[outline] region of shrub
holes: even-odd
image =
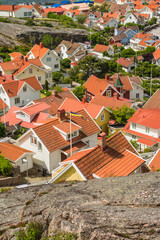
[[[52,80],[55,82],[59,82],[63,81],[64,77],[64,75],[59,71],[55,72],[53,72],[52,75]]]
[[[43,229],[41,225],[37,222],[30,222],[27,227],[26,230],[26,234],[24,231],[20,230],[17,235],[17,240],[40,240],[43,232]]]
[[[30,18],[26,20],[25,25],[30,26],[34,26],[35,24],[33,20],[33,19]]]
[[[41,240],[77,240],[78,238],[77,234],[75,233],[57,233],[52,236],[50,236],[46,239],[47,238]]]
[[[70,68],[70,66],[71,60],[67,58],[63,59],[61,61],[61,66],[63,66],[65,68]]]
[[[4,123],[0,122],[0,137],[4,137],[5,136],[6,128],[3,124]]]
[[[11,190],[11,187],[1,187],[0,192],[3,193],[7,192]]]
[[[147,148],[145,148],[144,150],[144,154],[145,153],[151,152],[151,149]]]
[[[12,164],[8,161],[10,160],[5,159],[4,156],[0,155],[0,171],[3,176],[7,176],[6,177],[11,175],[12,168]]]
[[[137,148],[138,150],[139,145],[136,140],[130,140],[130,142],[136,150]]]
[[[56,86],[52,89],[55,90],[57,93],[64,92],[63,88],[60,86]]]

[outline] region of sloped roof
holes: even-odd
[[[160,58],[160,48],[159,48],[154,52],[153,53],[154,59],[157,60]]]
[[[140,78],[140,77],[133,75],[130,77],[131,82],[133,82],[139,85],[143,83],[142,82]]]
[[[119,107],[120,108],[124,106],[124,105],[130,107],[134,104],[132,103],[127,101],[119,100],[113,97],[110,97],[97,95],[91,100],[91,103],[99,105],[104,106],[107,108],[113,108],[113,110],[116,110],[116,107]]]
[[[129,58],[125,58],[121,57],[120,58],[116,60],[116,62],[124,67],[129,67],[132,63],[133,65],[133,60],[132,62]]]
[[[123,85],[123,89],[127,91],[130,90],[132,90],[133,89],[129,76],[124,76],[120,74],[115,73],[117,74],[115,74],[110,78],[113,82],[114,85],[117,79],[119,74],[119,76],[121,81]]]
[[[92,74],[84,84],[85,88],[87,88],[87,91],[93,94],[94,95],[101,95],[105,89],[109,86],[109,84],[106,80],[102,79],[100,79],[97,77],[93,75]]]
[[[20,80],[15,80],[10,82],[6,82],[2,83],[2,85],[6,92],[9,97],[12,97],[17,96],[18,93],[24,84],[25,82],[29,85],[35,90],[37,91],[42,89],[42,87],[36,77],[31,77],[29,78],[28,78]]]
[[[50,106],[44,102],[39,102],[35,103],[31,105],[23,107],[22,107],[20,111],[21,111],[25,113],[29,116],[31,116],[37,114],[39,112],[47,110],[51,107]]]
[[[48,104],[51,108],[49,110],[50,115],[54,115],[56,114],[58,109],[65,99],[68,98],[76,100],[78,100],[74,94],[68,89],[63,88],[64,91],[59,93],[56,93],[55,97],[54,95],[47,96],[49,97],[41,98],[33,101],[36,103],[37,102],[44,102]]]
[[[149,165],[150,169],[151,167],[151,172],[154,172],[158,169],[160,169],[160,150],[158,150],[152,159]]]
[[[58,149],[64,148],[70,144],[70,141],[66,141],[62,136],[59,131],[54,128],[54,126],[56,127],[60,122],[56,116],[53,120],[41,125],[34,128],[34,132],[36,133],[48,150],[50,152],[52,152]],[[84,109],[80,111],[76,112],[80,114],[85,118],[83,119],[80,117],[72,116],[72,122],[76,124],[82,128],[80,131],[80,135],[72,139],[72,141],[73,143],[84,138],[85,137],[89,136],[95,133],[97,133],[101,130],[98,127]],[[66,121],[69,121],[70,117],[69,115],[67,116],[66,117]],[[84,120],[87,119],[88,121]]]
[[[0,97],[0,110],[2,110],[8,107],[8,106]]]
[[[43,59],[41,58],[50,50],[47,48],[39,46],[41,45],[35,44],[34,46],[30,51],[30,53],[31,51],[35,58]]]
[[[94,47],[93,51],[104,53],[103,52],[108,50],[109,46],[98,44],[96,44],[95,49]]]
[[[24,55],[22,53],[18,52],[13,52],[9,54],[13,59],[17,57],[19,57],[19,59],[22,55],[24,58]]]
[[[150,99],[143,105],[143,109],[159,109],[160,107],[160,103],[159,105],[160,101],[160,89],[156,89],[158,90],[150,97],[152,98],[148,98]]]
[[[6,142],[3,143],[0,143],[0,154],[4,156],[7,159],[15,162],[18,159],[23,155],[26,153],[34,153],[28,150],[17,146]]]
[[[86,102],[84,103],[77,100],[75,100],[67,98],[67,100],[66,98],[60,107],[59,106],[60,111],[61,109],[65,109],[65,111],[69,112],[71,111],[76,112],[81,110],[85,108],[86,110],[94,120],[101,111],[102,111],[103,107],[100,105],[98,105]]]
[[[71,157],[65,160],[65,162],[72,160],[87,180],[95,178],[93,177],[93,173],[94,174],[101,178],[101,177],[120,176],[126,176],[130,174],[141,165],[144,163],[144,160],[139,157],[137,153],[121,132],[118,132],[108,139],[106,141],[106,146],[103,152],[99,146],[97,146],[91,149],[85,150],[83,150],[75,154]]]

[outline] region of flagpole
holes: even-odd
[[[70,111],[70,156],[72,156],[72,140],[71,127],[71,109]]]

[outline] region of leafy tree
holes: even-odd
[[[72,80],[73,81],[79,82],[78,81],[78,75],[79,71],[78,66],[73,67],[75,68],[71,68],[68,72],[69,76]]]
[[[148,46],[144,51],[144,53],[148,54],[146,53],[152,53],[156,50],[155,47]]]
[[[135,112],[135,110],[126,106],[126,105],[122,106],[121,108],[117,107],[116,110],[111,109],[112,113],[111,114],[111,119],[115,120],[116,122],[117,123],[122,124],[126,124],[129,118],[133,117],[132,116]]]
[[[77,18],[76,19],[79,24],[83,24],[85,21],[87,17],[85,16],[87,15],[79,15],[75,17]]]
[[[64,75],[59,71],[55,72],[53,72],[52,75],[52,80],[55,82],[62,82],[64,78]]]
[[[63,66],[65,68],[70,68],[70,66],[71,60],[67,58],[63,59],[61,61],[61,66]]]
[[[47,34],[45,34],[42,38],[42,42],[44,46],[44,47],[49,48],[51,48],[52,44],[52,40],[53,40],[51,35]]]
[[[60,86],[56,86],[52,89],[55,90],[57,93],[64,92],[63,88]]]
[[[6,132],[6,128],[2,122],[0,122],[0,137],[4,137]]]
[[[70,77],[66,77],[65,79],[64,77],[63,83],[66,84],[72,84],[72,79]]]
[[[139,145],[136,140],[130,140],[130,142],[136,150],[138,149]]]
[[[34,26],[35,24],[33,19],[29,18],[28,18],[25,23],[25,25],[30,26]]]
[[[3,157],[5,156],[0,155],[0,172],[3,176],[7,176],[6,177],[11,175],[12,168],[12,164],[5,158]]]
[[[120,56],[124,58],[131,57],[135,55],[135,51],[131,48],[127,48],[129,49],[125,49],[121,52]]]
[[[84,98],[85,91],[85,87],[83,86],[79,86],[75,87],[75,89],[73,91],[73,92],[77,97],[78,98],[80,99],[78,100],[82,100],[83,96]]]
[[[157,19],[158,18],[154,17],[149,21],[148,21],[147,25],[152,25],[157,23]]]

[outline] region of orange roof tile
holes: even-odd
[[[91,104],[92,103],[99,105],[104,106],[107,108],[111,108],[115,110],[116,110],[117,107],[121,108],[122,107],[125,105],[126,106],[130,107],[134,104],[130,102],[129,102],[116,99],[113,97],[114,98],[110,97],[97,95],[91,100]]]
[[[158,150],[152,159],[149,165],[150,169],[151,167],[151,172],[155,172],[158,168],[160,171],[160,150]]]
[[[160,48],[159,48],[154,52],[153,53],[154,59],[157,61],[160,57]]]
[[[118,18],[119,14],[118,12],[112,13],[113,12],[109,13],[105,13],[104,12],[103,17],[110,17],[116,19]]]
[[[119,75],[120,79],[123,85],[123,89],[127,91],[130,90],[132,90],[133,89],[130,79],[128,76],[124,76],[120,74]],[[117,73],[113,75],[110,79],[111,79],[111,83],[115,84],[118,77],[118,74]]]
[[[129,58],[125,58],[121,57],[120,58],[116,60],[116,62],[124,67],[128,67],[135,62],[131,61]]]
[[[85,88],[87,88],[87,91],[93,94],[94,95],[101,95],[104,91],[109,85],[109,84],[106,80],[102,79],[100,79],[97,77],[93,75],[92,74],[84,84]]]
[[[26,106],[21,108],[20,111],[25,113],[30,116],[34,115],[42,111],[48,110],[50,107],[49,105],[44,102],[37,102],[39,103],[35,103],[32,105]]]
[[[104,53],[103,52],[108,50],[109,46],[98,44],[96,44],[95,49],[94,47],[93,51]]]
[[[70,144],[70,141],[66,141],[62,136],[58,130],[54,128],[55,125],[55,127],[61,122],[57,119],[59,118],[54,118],[53,120],[41,125],[34,128],[34,132],[36,133],[48,150],[50,152],[52,152],[58,149],[64,148]],[[98,127],[90,117],[85,110],[78,111],[78,113],[84,116],[84,119],[83,119],[80,117],[72,116],[72,122],[76,124],[82,128],[79,132],[79,136],[72,139],[72,141],[73,143],[79,140],[81,140],[85,137],[89,136],[95,133],[97,133],[101,130]],[[67,115],[65,120],[69,120],[71,116]],[[88,119],[88,121],[84,120],[87,119]]]
[[[144,138],[141,138],[137,140],[138,143],[142,143],[143,144],[151,147],[155,145],[157,142],[156,141]]]
[[[156,109],[160,108],[160,103],[159,105],[160,101],[160,89],[157,89],[157,90],[149,99],[143,106],[143,109]]]
[[[70,132],[71,129],[71,132],[73,132],[81,129],[81,127],[77,125],[72,122],[71,121],[71,125],[69,121],[67,122],[62,122],[56,125],[55,127],[57,130],[57,128],[61,130],[61,131],[66,133],[69,134]]]
[[[0,97],[0,110],[2,110],[8,107],[8,106]]]
[[[81,141],[77,142],[72,145],[72,153],[75,153],[73,152],[78,151],[82,148],[86,147],[87,145],[87,144]],[[71,146],[69,146],[64,148],[61,150],[67,154],[67,155],[70,154],[70,150],[71,152],[70,147]]]
[[[94,179],[93,174],[94,174],[100,177],[119,176],[126,176],[130,174],[140,166],[144,164],[144,160],[139,157],[137,153],[121,132],[119,132],[114,135],[108,139],[106,141],[106,146],[103,152],[99,146],[97,146],[91,149],[85,150],[83,150],[73,155],[64,161],[62,162],[73,161],[74,161],[74,163],[78,168],[87,180],[90,179]]]
[[[34,47],[29,51],[33,53],[31,54],[33,54],[35,58],[40,58],[40,59],[50,50],[47,48],[43,47],[43,45],[41,45],[35,44]]]
[[[17,57],[19,57],[19,59],[22,55],[24,58],[24,55],[22,53],[18,52],[13,52],[9,54],[13,59]]]
[[[15,162],[17,160],[26,153],[32,153],[32,152],[28,150],[17,146],[6,142],[4,143],[0,143],[0,154],[4,156],[7,159]]]

